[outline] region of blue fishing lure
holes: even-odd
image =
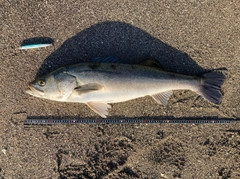
[[[51,46],[53,44],[27,44],[29,45],[24,45],[19,48],[20,49],[28,49],[39,48]]]

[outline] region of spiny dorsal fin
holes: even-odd
[[[94,58],[90,61],[92,62],[97,63],[121,63],[121,61],[115,56],[110,56],[105,58],[99,57]]]
[[[163,68],[161,64],[155,60],[154,60],[150,58],[150,59],[143,60],[143,61],[139,63],[139,65],[152,67],[162,69],[163,71]]]

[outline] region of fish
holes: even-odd
[[[223,73],[216,71],[211,71],[198,76],[191,76],[170,72],[163,70],[161,64],[154,60],[150,59],[143,61],[138,64],[124,64],[115,57],[108,57],[106,58],[96,58],[87,63],[81,63],[62,67],[29,83],[26,93],[36,97],[43,98],[55,101],[65,102],[82,103],[87,104],[91,109],[102,117],[106,118],[111,107],[108,103],[118,103],[146,96],[150,96],[159,104],[166,106],[174,90],[190,90],[196,93],[212,103],[216,104],[220,104],[222,100],[221,86],[224,82],[226,77]]]

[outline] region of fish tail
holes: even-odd
[[[222,100],[222,98],[221,87],[224,82],[225,78],[226,78],[225,75],[219,72],[213,71],[214,72],[209,72],[202,75],[201,84],[200,90],[198,91],[201,96],[211,102],[215,104],[220,104]]]

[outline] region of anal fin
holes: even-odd
[[[101,116],[101,117],[106,118],[106,117],[108,114],[108,108],[112,108],[111,107],[109,104],[101,102],[87,102],[87,105],[95,112]]]
[[[173,93],[172,91],[167,91],[160,93],[152,95],[151,95],[154,100],[159,104],[161,104],[165,106],[166,106],[170,97]]]

